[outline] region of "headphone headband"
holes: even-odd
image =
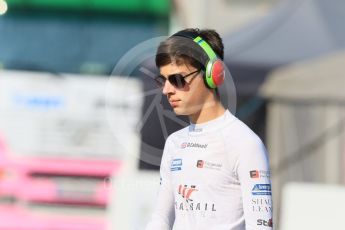
[[[217,55],[212,48],[198,33],[191,31],[181,31],[172,35],[172,36],[176,36],[183,37],[191,39],[201,47],[207,55],[209,59],[209,61],[215,61],[213,60],[217,59]]]
[[[198,33],[191,31],[181,31],[179,32],[178,32],[172,35],[173,36],[177,36],[189,38],[193,40],[197,37],[200,36]]]

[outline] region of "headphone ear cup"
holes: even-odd
[[[217,87],[221,85],[224,81],[225,77],[225,70],[223,61],[219,59],[218,59],[213,63],[211,71],[212,80],[215,86]]]

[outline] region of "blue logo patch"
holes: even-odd
[[[269,184],[255,184],[252,190],[252,194],[255,195],[271,195],[271,185]]]
[[[172,161],[170,170],[173,171],[178,171],[182,169],[182,159],[173,159],[173,161]]]

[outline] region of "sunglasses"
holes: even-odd
[[[177,88],[183,88],[186,84],[187,83],[185,79],[186,78],[194,74],[195,74],[195,76],[202,70],[200,69],[183,76],[182,74],[174,74],[170,75],[166,78],[162,75],[158,75],[155,79],[156,82],[159,87],[164,87],[166,80],[168,80],[170,84]]]

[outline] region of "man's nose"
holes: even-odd
[[[175,92],[175,87],[167,80],[166,80],[163,87],[162,92],[164,95],[167,95]]]

